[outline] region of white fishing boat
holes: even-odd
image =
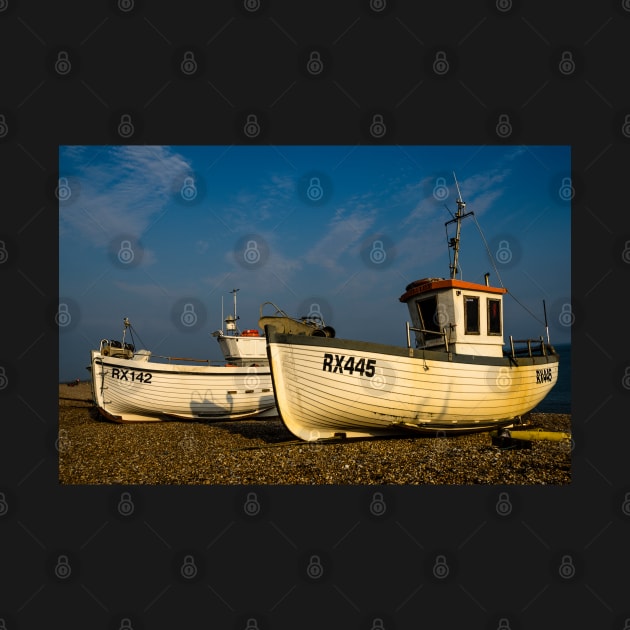
[[[236,296],[234,295],[234,314],[225,318],[226,331],[218,330],[213,333],[225,359],[219,365],[205,359],[158,356],[146,350],[135,350],[135,343],[125,342],[128,330],[133,341],[133,328],[125,317],[122,341],[102,339],[98,350],[91,351],[92,392],[94,401],[102,415],[115,422],[148,422],[172,419],[212,421],[277,416],[266,350],[266,339],[255,329],[240,331],[236,324]]]
[[[507,292],[506,288],[490,286],[488,273],[483,284],[457,279],[461,221],[474,213],[467,211],[459,193],[456,213],[446,226],[455,223],[456,235],[447,242],[454,251],[449,278],[424,278],[408,285],[399,300],[408,306],[411,322],[406,324],[406,345],[401,347],[346,339],[310,334],[308,330],[292,329],[283,313],[259,321],[264,326],[277,409],[284,424],[295,436],[308,441],[339,437],[369,437],[419,432],[436,434],[488,429],[512,425],[542,401],[557,381],[559,357],[547,338],[516,340],[510,335],[506,349],[503,332],[503,297]]]

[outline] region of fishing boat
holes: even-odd
[[[458,273],[461,222],[475,213],[466,211],[458,185],[457,211],[446,224],[450,274],[448,278],[425,278],[409,283],[399,300],[408,306],[411,322],[406,322],[406,345],[396,346],[338,338],[292,328],[283,312],[259,321],[264,327],[277,410],[284,425],[298,438],[309,441],[333,438],[373,437],[417,432],[439,434],[493,429],[513,425],[545,398],[558,379],[559,356],[547,338],[517,340],[510,336],[508,345],[504,343],[503,298],[507,291],[503,286],[491,286],[486,273],[483,283],[464,281]],[[452,223],[455,227],[455,237],[448,238]]]
[[[237,325],[235,288],[234,292],[234,313],[225,319],[226,330],[221,329],[211,333],[218,343],[224,358],[219,365],[208,360],[154,355],[148,350],[136,350],[132,326],[126,317],[121,341],[102,338],[98,350],[91,350],[92,393],[94,401],[101,414],[110,420],[121,423],[152,422],[169,419],[214,421],[277,416],[266,350],[266,340],[257,329],[239,330]],[[125,341],[129,331],[132,343]]]

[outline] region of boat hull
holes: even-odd
[[[92,390],[94,401],[102,415],[115,422],[151,422],[170,419],[217,421],[263,416],[268,417],[277,415],[273,393],[269,367],[193,366],[177,364],[166,364],[105,356],[96,350],[91,352]]]
[[[530,357],[479,357],[438,351],[418,350],[356,341],[282,334],[267,326],[268,353],[278,412],[286,427],[297,437],[309,441],[343,435],[347,437],[366,437],[409,433],[415,431],[432,433],[482,430],[509,425],[540,402],[558,380],[558,356],[550,346],[547,355]]]

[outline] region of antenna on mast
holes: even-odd
[[[545,326],[546,332],[547,342],[548,346],[550,344],[549,329],[547,317],[546,306],[544,298],[543,300],[543,306],[544,316]]]
[[[459,243],[460,243],[461,223],[462,219],[473,214],[473,212],[464,213],[466,204],[462,199],[461,192],[454,171],[453,174],[458,194],[457,202],[457,210],[453,219],[445,223],[445,227],[454,222],[456,223],[456,233],[455,237],[450,238],[448,242],[448,246],[454,249],[453,263],[450,266],[450,274],[451,279],[455,279],[458,271]]]
[[[234,289],[229,293],[233,293],[234,309],[233,315],[234,313],[234,319],[236,320],[238,319],[237,315],[236,306],[236,293],[240,290],[238,289]]]
[[[458,208],[460,203],[463,203],[461,194],[457,179],[454,171],[453,170],[453,175],[456,186],[458,193],[458,198],[457,202],[458,204]],[[465,207],[465,202],[464,205]]]

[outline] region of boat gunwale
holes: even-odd
[[[180,364],[157,363],[149,361],[134,361],[131,357],[130,359],[114,357],[103,355],[97,351],[92,351],[95,353],[94,362],[99,362],[101,365],[119,367],[120,366],[145,372],[169,374],[169,375],[214,376],[267,375],[270,371],[269,365],[260,365],[240,366],[227,364],[223,365],[196,366]]]
[[[293,335],[276,332],[271,327],[265,326],[265,333],[269,344],[317,346],[364,352],[373,352],[379,354],[422,360],[428,360],[441,362],[485,365],[494,366],[526,366],[553,363],[559,363],[559,355],[551,345],[545,344],[548,354],[531,356],[520,356],[512,357],[509,353],[499,357],[465,354],[436,350],[410,348],[403,346],[397,346],[364,341],[336,338],[317,337],[304,335]]]

